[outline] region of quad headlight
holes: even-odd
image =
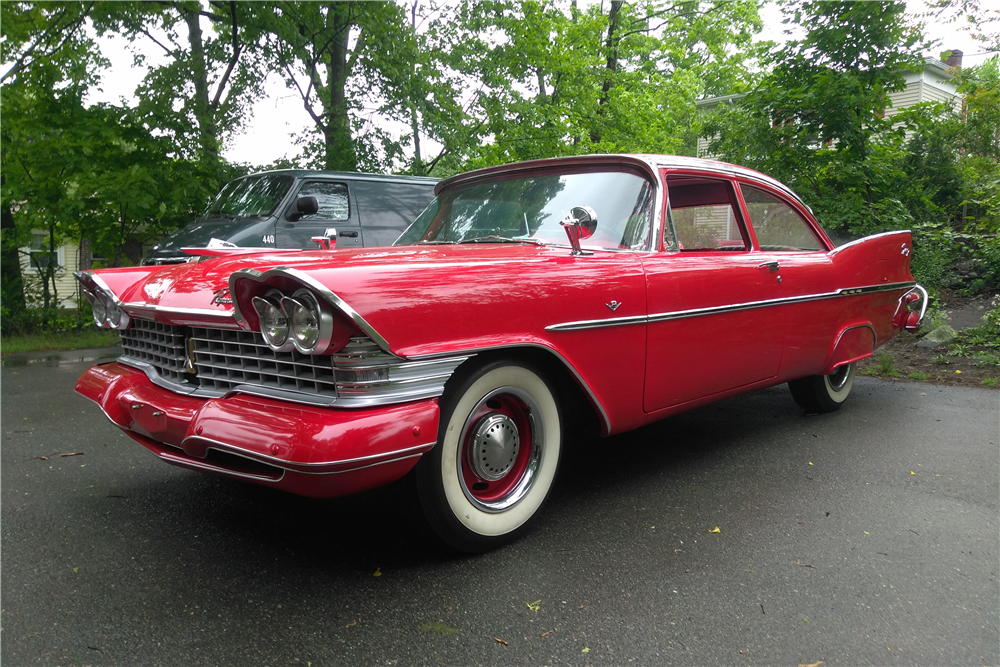
[[[258,315],[261,333],[269,347],[276,351],[288,351],[293,348],[293,344],[289,339],[289,326],[288,319],[280,305],[281,293],[274,290],[263,297],[253,297],[252,302]]]
[[[313,293],[305,289],[300,289],[290,296],[284,295],[274,289],[263,297],[255,297],[251,300],[259,318],[261,332],[269,347],[276,351],[287,351],[294,349],[303,354],[320,354],[327,350],[333,338],[334,323],[332,314],[323,308]]]
[[[101,290],[96,291],[86,288],[83,291],[85,296],[91,304],[94,322],[98,327],[105,328],[123,329],[128,327],[129,317],[125,314],[114,296]]]

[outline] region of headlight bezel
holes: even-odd
[[[287,318],[289,330],[289,336],[296,350],[303,354],[321,354],[329,348],[334,335],[334,315],[325,308],[313,292],[305,288],[297,289],[292,295],[283,296],[281,300],[281,306]],[[313,332],[307,336],[301,332],[308,326],[313,327]],[[297,322],[304,315],[308,316],[310,323],[306,324]]]
[[[122,330],[127,329],[130,323],[130,317],[124,310],[122,304],[114,294],[99,285],[88,286],[84,285],[82,289],[83,295],[91,304],[92,314],[95,325],[100,328]]]

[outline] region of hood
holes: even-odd
[[[266,219],[260,218],[249,218],[234,217],[230,218],[215,218],[196,220],[185,227],[167,236],[151,247],[149,253],[149,257],[173,257],[182,255],[182,248],[189,247],[206,247],[212,239],[217,239],[236,242],[245,238],[249,228],[254,228],[262,223],[266,224]],[[251,244],[259,247],[260,239],[254,239],[258,242]]]
[[[505,244],[420,246],[243,254],[191,263],[96,273],[114,290],[131,314],[177,324],[206,326],[208,321],[227,328],[240,326],[231,297],[241,298],[241,312],[253,312],[247,295],[272,287],[308,286],[351,319],[388,351],[403,357],[439,354],[465,346],[469,349],[515,342],[538,344],[537,333],[555,323],[608,318],[608,301],[621,301],[616,318],[645,315],[644,280],[640,261],[633,253],[599,252],[586,256],[571,256],[568,248]]]

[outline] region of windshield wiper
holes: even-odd
[[[459,243],[522,243],[539,246],[546,245],[543,241],[537,239],[525,238],[514,238],[495,235],[487,235],[478,237],[464,239]]]

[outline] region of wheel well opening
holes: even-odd
[[[552,383],[559,403],[568,437],[566,441],[581,438],[593,439],[602,436],[603,426],[598,410],[591,398],[565,363],[554,354],[542,348],[528,347],[516,347],[489,351],[478,354],[461,365],[444,386],[446,392],[455,385],[461,383],[465,376],[481,366],[499,359],[505,359],[526,364],[543,372]]]

